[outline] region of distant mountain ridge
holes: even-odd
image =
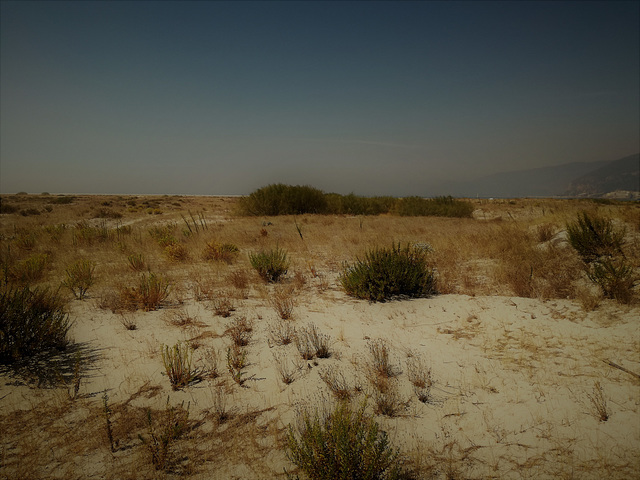
[[[640,190],[640,154],[636,154],[610,162],[603,166],[573,180],[569,185],[564,194],[568,196],[604,196],[613,192],[630,191],[632,192]]]
[[[439,187],[443,190],[448,190],[449,194],[462,197],[500,197],[504,198],[570,196],[579,197],[593,197],[604,196],[616,191],[639,192],[640,154],[635,154],[615,161],[575,162],[548,167],[498,173],[465,182],[451,182]]]

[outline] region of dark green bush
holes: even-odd
[[[404,248],[399,245],[388,248],[376,248],[366,252],[363,260],[358,259],[354,265],[346,265],[340,279],[341,283],[347,294],[359,298],[375,301],[383,301],[396,297],[404,296],[411,297],[422,297],[436,293],[434,270],[428,266],[426,250],[408,246]]]
[[[590,280],[600,287],[605,297],[617,300],[622,303],[630,303],[633,295],[633,289],[639,280],[634,273],[633,267],[623,258],[608,258],[604,257],[599,260],[593,262],[587,266],[587,274]]]
[[[316,213],[326,213],[327,209],[327,201],[324,194],[321,190],[308,186],[293,186],[282,184],[271,184],[255,191],[248,196],[244,197],[240,200],[240,212],[245,215],[262,216],[291,215],[295,214]]]
[[[68,316],[64,311],[64,302],[57,292],[51,292],[45,289],[31,289],[25,287],[17,289],[4,289],[0,294],[0,363],[12,363],[23,358],[54,350],[64,350],[68,345],[67,333],[71,326]]]
[[[249,253],[249,259],[252,267],[257,271],[261,278],[267,282],[273,283],[278,281],[281,277],[287,273],[289,265],[286,252],[281,249],[278,248],[267,251],[262,251],[255,253]]]
[[[611,220],[589,215],[587,212],[582,212],[574,223],[567,224],[568,241],[581,257],[588,277],[592,282],[599,286],[605,298],[611,298],[623,303],[630,303],[633,297],[633,290],[638,281],[638,277],[635,273],[633,266],[625,257],[623,249],[624,243],[625,229],[616,229]]]
[[[74,202],[75,198],[76,197],[70,196],[61,196],[52,200],[52,203],[57,204],[70,204]]]
[[[389,212],[397,200],[392,197],[368,197],[358,196],[352,193],[347,195],[341,195],[333,193],[331,194],[326,194],[328,205],[328,213],[336,214],[355,215],[377,215]]]
[[[401,216],[429,216],[452,217],[471,217],[474,209],[472,204],[467,201],[455,199],[450,196],[444,196],[427,199],[421,197],[413,196],[400,199],[396,202],[393,211],[394,213]]]
[[[333,411],[321,417],[317,412],[313,416],[305,411],[297,428],[289,427],[287,451],[289,459],[302,470],[309,479],[320,480],[346,479],[351,480],[376,480],[400,478],[399,455],[390,445],[386,434],[373,419],[365,415],[365,403],[356,412],[350,408],[348,402],[340,402]]]
[[[582,258],[585,263],[590,263],[604,257],[610,257],[622,254],[622,249],[625,232],[623,228],[619,230],[615,229],[611,220],[589,215],[587,212],[581,212],[575,222],[567,224],[567,230],[569,242]]]

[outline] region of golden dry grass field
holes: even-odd
[[[247,217],[236,215],[237,197],[36,195],[3,195],[0,223],[2,290],[14,291],[25,286],[59,292],[71,322],[66,350],[0,363],[0,479],[147,479],[160,478],[233,479],[306,478],[287,455],[287,435],[305,412],[325,411],[344,399],[356,406],[366,403],[366,411],[387,434],[409,478],[439,479],[640,478],[640,308],[638,286],[629,288],[625,298],[607,298],[588,277],[580,257],[567,241],[566,226],[584,212],[607,219],[624,237],[623,255],[635,278],[640,274],[640,203],[549,199],[473,200],[473,218],[318,215]],[[429,297],[373,303],[347,296],[341,285],[340,274],[370,248],[429,244],[428,260],[436,272],[438,294]],[[251,266],[250,254],[271,249],[286,251],[290,268],[278,283],[265,283]],[[81,283],[88,268],[91,282]],[[186,380],[173,386],[172,377]]]

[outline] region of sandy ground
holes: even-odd
[[[353,389],[353,402],[367,401],[373,413],[378,395],[370,380],[371,342],[382,338],[389,348],[391,362],[398,374],[389,381],[397,411],[395,416],[375,415],[398,449],[421,468],[424,478],[602,478],[603,473],[613,478],[631,478],[640,473],[640,308],[605,302],[594,312],[585,312],[575,301],[544,301],[511,297],[474,297],[455,295],[373,304],[348,297],[336,287],[319,292],[311,281],[297,295],[291,325],[299,330],[312,323],[330,338],[331,357],[326,359],[302,360],[294,344],[276,345],[269,330],[279,322],[276,313],[263,299],[264,291],[251,290],[245,299],[235,299],[235,310],[229,318],[217,317],[207,303],[192,300],[156,311],[126,314],[137,329],[124,329],[121,315],[97,309],[91,300],[73,302],[71,315],[75,322],[70,335],[96,357],[80,387],[81,406],[99,411],[102,392],[108,392],[110,404],[162,409],[169,405],[188,404],[190,417],[203,423],[198,428],[213,434],[196,441],[198,448],[219,452],[218,458],[205,457],[188,473],[195,478],[275,478],[291,467],[282,448],[282,435],[303,408],[328,408],[335,401],[322,375],[333,370]],[[122,449],[110,454],[102,418],[88,433],[98,446],[52,466],[50,461],[27,470],[37,477],[118,478],[116,465],[134,450],[144,452],[135,438],[122,439]],[[218,378],[206,378],[180,391],[173,391],[162,365],[161,347],[178,342],[195,342],[194,365],[205,372],[213,367],[206,353],[218,350]],[[230,322],[242,316],[253,322],[254,331],[247,349],[248,361],[242,386],[232,381],[226,366],[226,351],[231,342],[225,332]],[[38,410],[33,388],[4,381],[0,391],[2,417],[6,420],[20,411]],[[432,385],[424,403],[419,400],[410,381],[410,369],[417,362],[431,371]],[[20,446],[4,440],[0,475],[7,479],[20,470]],[[252,443],[220,446],[225,430],[236,429],[234,435],[252,437]],[[196,323],[183,328],[167,321],[176,311],[186,312]],[[222,401],[230,420],[215,423],[209,415]],[[292,384],[284,384],[276,367],[280,361],[295,374]],[[47,390],[38,394],[48,406],[65,402]],[[599,384],[608,419],[603,422],[597,409]],[[258,429],[243,433],[234,418]],[[148,478],[144,467],[130,478]],[[113,424],[124,421],[114,414]],[[606,362],[611,362],[633,373],[626,372]]]

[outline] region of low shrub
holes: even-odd
[[[66,269],[66,280],[61,283],[73,293],[75,297],[81,300],[85,297],[88,290],[93,284],[95,280],[94,274],[95,268],[95,263],[88,260],[78,260]]]
[[[250,263],[264,281],[272,283],[278,282],[280,278],[286,274],[289,268],[289,264],[286,251],[279,248],[263,251],[255,253],[250,253],[249,256]]]
[[[376,480],[401,478],[401,472],[398,453],[390,446],[387,435],[372,418],[365,415],[365,402],[356,411],[352,410],[347,402],[339,402],[333,411],[322,415],[303,412],[298,427],[289,426],[287,448],[288,458],[305,473],[308,478],[316,480],[351,479],[357,480],[366,479]]]
[[[151,456],[151,460],[156,470],[168,470],[172,463],[171,452],[172,446],[189,428],[189,420],[188,422],[189,411],[182,406],[176,407],[170,406],[167,398],[167,404],[165,413],[158,422],[154,421],[151,409],[147,409],[146,413],[147,419],[147,429],[148,439],[139,434],[140,440],[146,445]]]
[[[372,301],[378,301],[382,302],[399,296],[416,297],[422,297],[436,293],[436,282],[433,268],[429,267],[427,260],[428,253],[422,249],[408,246],[403,248],[399,245],[388,248],[377,248],[367,251],[363,260],[358,259],[354,265],[346,265],[340,277],[341,284],[348,295]]]
[[[187,260],[189,256],[188,251],[185,245],[181,243],[170,243],[164,247],[164,252],[167,257],[170,261],[178,262],[182,262]]]
[[[68,315],[64,310],[64,302],[57,292],[37,288],[32,290],[28,286],[17,289],[4,289],[0,294],[0,363],[11,363],[22,358],[53,350],[63,350],[70,344],[67,334],[71,326]]]
[[[605,219],[594,215],[590,215],[586,212],[581,212],[575,222],[566,225],[569,243],[578,253],[585,263],[591,263],[603,257],[610,257],[622,254],[622,248],[624,241],[625,229],[616,229],[610,219]]]

